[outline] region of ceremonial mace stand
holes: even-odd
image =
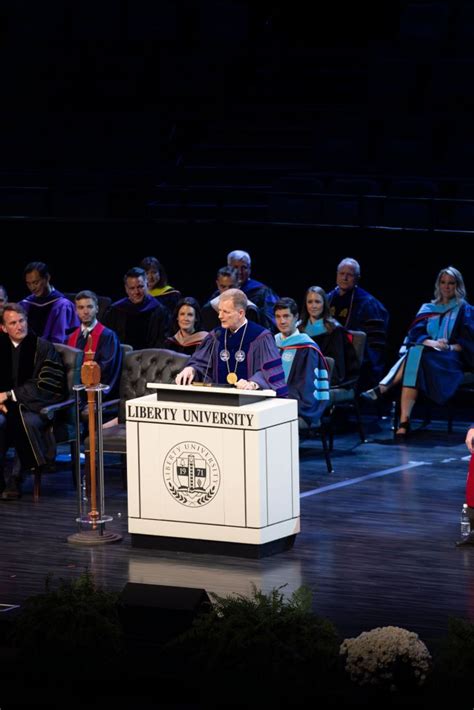
[[[85,361],[81,369],[81,385],[74,385],[75,397],[76,454],[75,459],[75,467],[78,474],[76,484],[77,490],[78,516],[76,520],[79,531],[67,537],[68,542],[75,544],[94,546],[111,543],[120,542],[123,538],[119,534],[106,531],[105,527],[106,523],[112,521],[113,517],[105,514],[104,487],[104,468],[102,422],[102,394],[110,390],[108,386],[100,384],[101,371],[99,366],[93,359],[94,354],[91,347],[92,339],[89,335],[88,347],[85,353]],[[82,471],[80,457],[80,431],[81,393],[84,389],[87,395],[90,450],[90,496],[87,495],[86,477]]]

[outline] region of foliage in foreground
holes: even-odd
[[[69,581],[60,580],[57,588],[53,590],[51,578],[47,577],[45,593],[30,597],[22,607],[13,631],[13,643],[22,656],[34,657],[45,662],[53,658],[62,659],[78,656],[83,652],[92,657],[113,656],[121,650],[122,634],[118,611],[118,594],[105,591],[96,587],[93,577],[89,572],[85,572],[78,579]]]
[[[238,678],[240,683],[255,677],[281,680],[295,674],[303,676],[308,672],[313,680],[335,669],[337,665],[339,645],[338,635],[332,623],[313,614],[311,610],[311,591],[304,586],[295,591],[287,600],[279,587],[266,594],[254,586],[251,596],[236,595],[224,596],[212,594],[213,606],[211,612],[198,617],[191,630],[172,643],[170,648],[180,656],[187,658],[187,667],[199,668],[199,673],[230,674]]]

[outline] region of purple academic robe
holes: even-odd
[[[246,336],[241,348],[246,354],[245,361],[242,365],[242,371],[239,366],[236,371],[239,378],[248,379],[257,383],[261,389],[270,389],[275,390],[277,396],[286,397],[288,392],[282,367],[281,358],[273,336],[269,331],[255,323],[248,321]],[[195,369],[197,381],[211,381],[218,384],[225,384],[225,376],[220,355],[224,348],[225,328],[217,328],[210,332],[201,345],[192,356],[187,364]],[[228,347],[231,353],[231,370],[234,371],[234,365],[232,349]]]
[[[54,288],[47,296],[39,297],[31,295],[21,301],[20,304],[25,310],[28,316],[29,327],[36,335],[54,343],[66,343],[70,332],[74,328],[79,326],[79,320],[76,313],[74,304],[61,293]]]

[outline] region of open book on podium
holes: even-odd
[[[298,406],[295,400],[277,398],[272,390],[238,390],[234,387],[151,384],[147,386],[153,393],[126,402],[128,497],[129,530],[134,546],[259,557],[275,553],[291,547],[300,528],[299,511]]]

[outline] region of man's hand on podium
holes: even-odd
[[[179,385],[187,385],[191,384],[194,379],[196,373],[193,367],[187,366],[177,375],[175,379],[175,383]]]
[[[237,381],[236,386],[237,389],[250,390],[255,390],[259,389],[259,387],[257,383],[253,381],[242,379],[241,379]]]

